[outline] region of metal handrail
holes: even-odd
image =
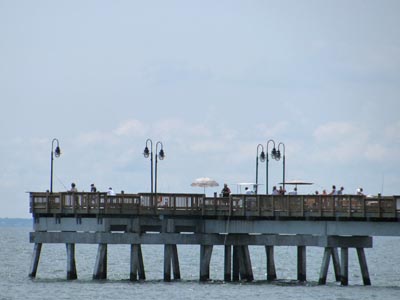
[[[55,214],[59,213],[66,214],[156,214],[194,214],[209,216],[247,216],[270,217],[335,217],[366,218],[370,217],[377,218],[400,218],[400,196],[381,196],[372,198],[355,195],[283,195],[253,195],[233,194],[228,197],[207,197],[203,194],[177,193],[157,193],[157,201],[149,201],[155,195],[150,193],[126,194],[122,193],[112,196],[103,193],[73,192],[47,193],[39,192],[30,192],[30,213],[35,214]]]

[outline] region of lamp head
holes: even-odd
[[[148,158],[150,153],[148,147],[146,146],[144,150],[143,154],[145,158]]]
[[[265,161],[266,157],[264,151],[262,151],[260,155],[260,161],[263,162]]]
[[[54,152],[56,158],[57,156],[57,158],[61,155],[61,151],[59,146],[57,146]]]
[[[159,157],[161,161],[162,160],[165,158],[165,154],[162,148],[159,153]]]
[[[279,148],[276,152],[275,158],[277,161],[280,160],[281,156]]]
[[[275,147],[274,147],[271,152],[271,157],[274,159],[276,159],[277,151]]]

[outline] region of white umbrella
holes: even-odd
[[[301,180],[292,180],[290,181],[285,181],[285,185],[295,185],[297,188],[297,185],[311,185],[314,183],[310,182],[309,182]],[[278,184],[282,184],[284,183],[280,183]]]
[[[300,180],[293,180],[289,181],[285,181],[285,185],[294,185],[297,191],[297,186],[300,185],[310,185],[314,184],[314,183],[306,181]],[[278,184],[282,184],[284,183],[280,183]]]
[[[205,188],[208,187],[215,187],[220,185],[214,180],[210,178],[206,177],[201,177],[203,178],[197,178],[191,185],[191,186],[196,187],[203,187],[204,189],[204,195],[205,193]]]

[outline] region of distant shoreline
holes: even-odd
[[[0,218],[0,228],[3,227],[31,227],[32,225],[32,219],[30,218]]]

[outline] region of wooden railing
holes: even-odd
[[[85,215],[102,215],[106,214],[115,215],[183,215],[218,216],[280,217],[306,218],[310,217],[327,218],[339,217],[344,218],[400,218],[400,196],[390,196],[369,198],[369,197],[351,195],[331,196],[305,195],[292,196],[252,195],[232,194],[229,198],[217,197],[209,198],[202,194],[182,194],[160,193],[156,195],[150,193],[128,194],[118,194],[114,196],[110,196],[105,193],[74,193],[70,192],[52,193],[41,193],[31,192],[30,197],[30,212],[35,215],[40,214]]]

